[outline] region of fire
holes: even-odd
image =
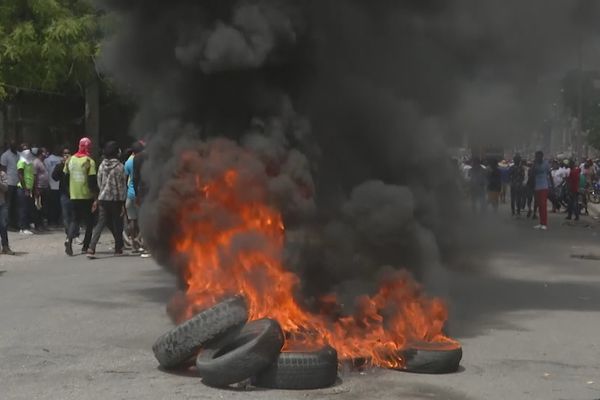
[[[425,297],[420,288],[407,273],[399,273],[383,282],[375,295],[358,297],[354,314],[350,316],[338,316],[340,307],[334,294],[320,298],[321,312],[307,312],[296,302],[294,294],[299,286],[299,277],[288,271],[282,263],[285,229],[281,214],[268,203],[266,186],[263,181],[251,178],[240,169],[232,168],[216,172],[200,162],[208,173],[196,175],[194,193],[179,217],[180,230],[173,244],[176,253],[186,258],[182,273],[186,286],[185,298],[177,299],[183,304],[175,318],[179,321],[187,320],[198,311],[229,295],[243,294],[247,300],[251,319],[267,317],[277,319],[286,333],[286,348],[314,348],[329,344],[337,350],[341,359],[365,358],[374,365],[392,368],[402,367],[403,361],[398,354],[410,342],[422,342],[458,345],[442,333],[448,311],[442,301]]]

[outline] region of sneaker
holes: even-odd
[[[65,248],[65,253],[69,256],[73,256],[72,242],[71,240],[67,240],[64,242]]]
[[[540,228],[542,230],[546,230],[549,228],[545,225],[541,225]]]
[[[2,254],[14,256],[16,253],[9,248],[11,247],[3,247],[2,250]]]
[[[542,225],[537,225],[532,228],[538,230],[542,229]]]
[[[122,256],[124,254],[123,249],[118,249],[120,250],[115,250],[114,253],[115,256]]]
[[[151,254],[146,252],[143,253],[139,256],[142,258],[150,258],[151,256]]]
[[[95,256],[95,251],[90,249],[88,249],[86,253],[87,258],[89,259],[93,259],[97,258]]]
[[[27,229],[23,229],[18,232],[22,235],[32,235],[35,234],[31,231]]]

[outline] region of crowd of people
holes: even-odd
[[[94,259],[97,245],[104,229],[108,228],[114,239],[114,255],[121,255],[126,245],[130,246],[134,252],[147,256],[140,235],[138,220],[139,208],[143,199],[141,180],[141,167],[144,157],[144,142],[138,141],[123,153],[115,141],[106,142],[102,152],[102,160],[98,166],[92,155],[92,140],[83,137],[79,142],[78,151],[72,155],[69,146],[57,146],[51,153],[44,147],[30,146],[26,143],[19,145],[12,140],[0,157],[0,235],[3,254],[14,255],[8,241],[8,231],[11,230],[25,236],[60,228],[65,232],[65,254],[74,256],[74,244],[82,245],[81,252]]]
[[[500,203],[509,203],[512,216],[518,218],[524,215],[535,220],[540,218],[534,229],[548,230],[548,202],[550,202],[552,212],[556,213],[564,209],[567,220],[579,220],[581,213],[588,213],[588,192],[596,187],[600,165],[592,160],[585,160],[579,165],[572,159],[561,159],[545,160],[543,152],[537,151],[532,161],[524,159],[519,155],[515,155],[512,161],[490,159],[483,162],[477,157],[462,163],[461,167],[473,213],[483,213],[489,206],[497,213]]]

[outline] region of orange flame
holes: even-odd
[[[407,273],[400,272],[383,283],[375,295],[358,298],[353,316],[335,316],[340,307],[335,296],[330,295],[320,299],[322,312],[312,313],[300,307],[294,296],[300,279],[281,264],[285,230],[280,213],[266,202],[266,188],[250,187],[247,179],[241,179],[238,171],[231,169],[210,179],[203,176],[196,176],[197,198],[187,204],[179,219],[182,228],[174,244],[176,252],[185,257],[184,278],[187,285],[182,312],[175,318],[180,321],[188,319],[198,311],[211,305],[226,296],[241,293],[248,300],[250,319],[268,317],[277,320],[286,333],[286,348],[315,348],[327,344],[337,349],[340,359],[366,358],[374,365],[392,368],[401,368],[404,362],[398,354],[408,343],[420,341],[459,345],[443,335],[443,327],[447,317],[447,310],[442,301],[425,297],[420,288]],[[249,190],[255,191],[252,196],[239,195]]]

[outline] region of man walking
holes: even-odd
[[[571,160],[570,163],[570,172],[567,178],[567,182],[569,199],[568,210],[567,209],[568,214],[566,218],[567,220],[571,220],[574,215],[575,217],[575,221],[579,221],[580,212],[579,201],[579,194],[580,180],[581,170],[576,165],[575,161]]]
[[[91,241],[94,222],[93,212],[95,211],[97,204],[94,199],[97,191],[96,164],[91,157],[91,153],[92,143],[90,139],[85,137],[80,140],[78,152],[67,161],[63,171],[67,176],[67,180],[69,184],[70,199],[73,208],[74,216],[70,223],[68,231],[68,236],[65,242],[65,253],[70,256],[73,256],[72,241],[77,236],[78,228],[81,223],[85,223],[86,230],[82,248],[82,252],[86,253],[89,247]]]
[[[539,151],[535,153],[535,158],[533,168],[534,185],[535,195],[535,202],[539,208],[540,224],[533,227],[536,229],[546,230],[548,225],[547,216],[547,203],[549,190],[552,179],[550,173],[550,167],[548,162],[544,158],[543,152]]]
[[[125,202],[127,194],[126,190],[127,186],[126,182],[124,166],[119,159],[119,148],[116,142],[112,141],[107,143],[104,149],[104,154],[105,158],[100,165],[98,172],[97,180],[99,192],[98,198],[99,214],[98,222],[94,229],[92,239],[87,254],[89,258],[94,258],[97,244],[104,228],[108,226],[112,232],[115,242],[115,255],[119,255],[123,254],[123,221]]]
[[[125,163],[124,169],[127,180],[127,188],[126,213],[129,227],[128,228],[132,246],[134,251],[138,251],[140,248],[139,238],[138,209],[138,205],[136,199],[136,194],[134,180],[134,159],[143,152],[144,148],[143,144],[138,141],[132,145],[132,154]]]
[[[17,166],[19,159],[18,149],[16,141],[12,140],[9,144],[9,148],[0,156],[0,169],[6,172],[8,188],[5,194],[5,199],[8,218],[8,224],[15,229],[18,229],[17,214],[17,188],[19,181]]]

